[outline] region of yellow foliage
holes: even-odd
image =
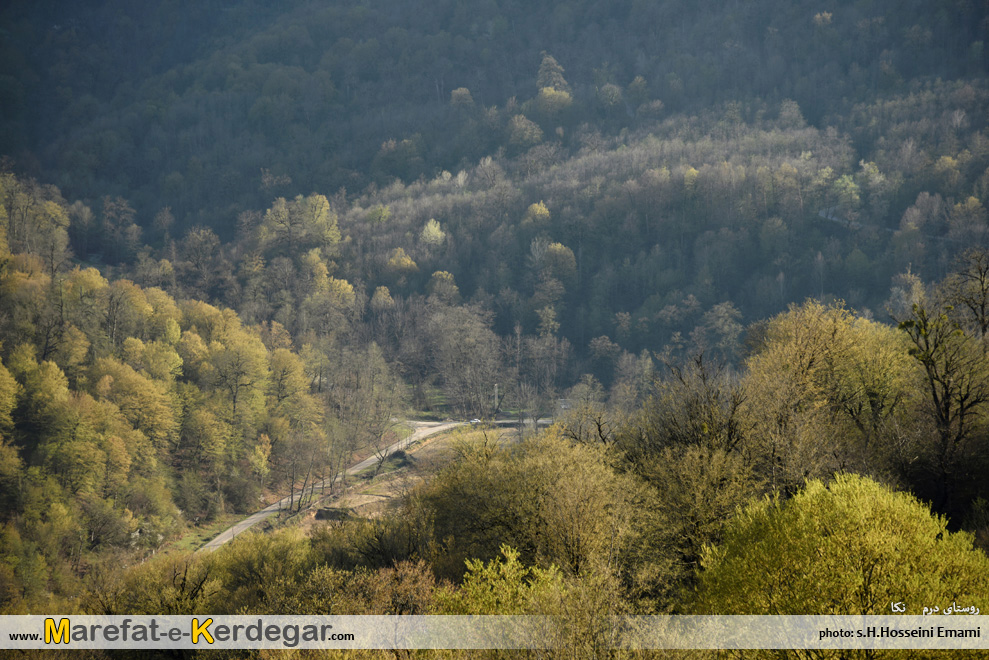
[[[333,304],[341,309],[353,307],[356,297],[354,287],[347,280],[330,277],[328,281],[327,291]]]
[[[182,301],[183,328],[191,330],[200,335],[206,343],[224,339],[228,331],[228,321],[234,321],[236,326],[239,326],[239,320],[225,316],[221,310],[207,303],[196,300]]]
[[[433,273],[432,277],[427,285],[427,291],[433,296],[449,304],[454,304],[459,301],[460,295],[459,289],[452,274],[446,271],[438,271]]]
[[[329,269],[323,260],[320,248],[313,248],[301,257],[302,273],[312,291],[325,291],[329,283]]]
[[[916,367],[907,350],[906,338],[894,328],[855,316],[841,304],[827,306],[815,301],[809,301],[773,318],[768,324],[762,348],[748,360],[744,386],[747,396],[747,410],[754,424],[755,437],[767,444],[763,454],[777,457],[772,477],[777,485],[799,485],[805,475],[823,476],[836,467],[835,460],[863,466],[889,450],[886,444],[909,412]]]
[[[387,287],[383,286],[378,286],[375,290],[370,302],[371,309],[375,311],[381,311],[390,308],[394,306],[394,301]]]
[[[540,201],[529,206],[522,220],[522,225],[532,225],[541,226],[550,220],[550,213],[544,202]]]
[[[158,339],[172,345],[176,344],[181,336],[182,313],[175,301],[169,294],[157,287],[144,288],[145,297],[152,309],[151,315],[148,321],[148,334],[153,339]]]
[[[929,508],[907,493],[898,493],[867,478],[848,473],[827,484],[812,480],[792,499],[766,499],[752,503],[727,524],[722,544],[705,548],[695,609],[697,613],[749,615],[771,614],[778,615],[888,615],[891,603],[904,602],[907,615],[920,615],[924,606],[952,604],[989,609],[989,559],[973,546],[971,534],[948,532],[946,519],[931,514]]]
[[[80,304],[92,304],[97,294],[107,288],[109,284],[96,268],[81,269],[77,265],[64,280],[63,289],[67,301],[74,301]]]
[[[435,247],[440,245],[446,240],[446,234],[442,229],[440,225],[436,220],[431,218],[423,228],[420,234],[420,240],[427,245]]]
[[[543,87],[540,91],[536,98],[536,104],[540,113],[547,117],[554,118],[558,116],[572,105],[572,97],[567,91],[559,90],[552,87]]]
[[[574,282],[576,278],[576,261],[574,253],[571,249],[560,243],[551,243],[547,248],[543,258],[543,266],[550,276],[555,278],[566,284],[570,284]]]
[[[393,250],[387,263],[388,269],[396,273],[410,273],[418,271],[418,266],[408,255],[403,248],[399,247]]]
[[[699,171],[695,168],[689,165],[683,173],[683,181],[685,193],[689,195],[692,194],[696,191],[697,182],[699,177]]]
[[[171,400],[162,386],[134,370],[131,366],[121,363],[113,358],[102,358],[95,361],[92,369],[91,380],[99,384],[98,388],[99,394],[117,405],[127,420],[148,436],[158,449],[162,449],[173,440],[178,431],[177,412],[173,409]],[[129,342],[131,351],[138,350],[139,341]]]

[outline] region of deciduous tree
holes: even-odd
[[[985,595],[989,586],[989,560],[973,546],[970,534],[949,532],[946,519],[931,514],[929,508],[908,494],[895,492],[865,477],[844,474],[829,483],[813,480],[791,499],[766,499],[750,504],[726,525],[723,542],[704,548],[694,612],[707,614],[784,615],[811,614],[860,615],[890,614],[890,603],[905,602],[909,608],[906,614],[918,614],[928,604],[956,602],[965,606],[989,607]]]

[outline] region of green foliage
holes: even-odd
[[[436,541],[445,545],[443,571],[456,573],[459,563],[467,558],[494,559],[502,543],[518,548],[525,563],[559,567],[567,575],[583,575],[612,569],[629,538],[631,512],[629,499],[636,489],[627,478],[614,472],[602,447],[570,444],[557,436],[545,435],[523,444],[516,453],[492,447],[484,437],[466,438],[458,450],[458,458],[421,493],[420,502],[431,513]]]
[[[765,475],[776,488],[796,489],[806,476],[825,477],[834,472],[849,468],[875,474],[888,474],[900,459],[897,452],[902,443],[902,430],[913,411],[909,403],[917,394],[915,365],[911,363],[903,337],[892,328],[855,316],[841,304],[826,306],[810,300],[769,321],[760,351],[749,359],[745,384],[747,409],[754,425],[754,435],[762,444],[760,455],[774,457],[770,463],[764,464]]]
[[[214,557],[202,554],[178,554],[158,558],[132,568],[122,575],[117,566],[101,565],[90,577],[90,589],[84,601],[84,607],[88,613],[102,615],[140,614],[157,615],[188,615],[211,610],[220,589]]]
[[[529,206],[522,220],[522,226],[531,225],[541,228],[548,224],[550,217],[550,213],[543,200]]]
[[[971,460],[980,461],[982,456],[982,415],[989,398],[989,367],[984,334],[985,318],[981,311],[989,289],[982,274],[987,256],[980,249],[966,252],[960,263],[961,268],[938,287],[932,287],[926,294],[921,289],[909,313],[901,316],[899,327],[909,340],[909,354],[922,369],[921,384],[922,418],[929,429],[923,440],[910,448],[918,457],[911,476],[922,493],[931,493],[936,510],[958,514],[962,509],[961,502],[981,492],[981,487],[966,485],[972,481],[960,475],[969,472]],[[959,491],[970,491],[959,499]]]
[[[90,378],[96,395],[116,405],[127,420],[146,435],[158,449],[164,449],[176,439],[178,424],[172,403],[164,389],[160,385],[136,372],[133,368],[112,358],[101,358],[94,363]]]
[[[285,533],[273,536],[249,533],[245,537],[232,544],[216,555],[213,566],[217,576],[224,586],[225,596],[223,602],[215,602],[216,611],[233,614],[245,612],[260,613],[282,611],[280,601],[290,596],[304,579],[304,575],[315,567],[309,546],[299,534]]]
[[[752,447],[757,437],[744,410],[745,393],[735,374],[696,358],[683,366],[671,365],[667,375],[656,379],[652,394],[639,412],[613,432],[630,470],[643,480],[645,487],[640,506],[643,512],[634,529],[636,539],[631,545],[628,587],[635,598],[650,607],[661,610],[676,609],[690,587],[704,545],[717,541],[740,504],[763,492],[764,485],[755,463],[763,457]]]
[[[386,223],[389,219],[391,215],[391,211],[389,207],[380,205],[378,205],[368,210],[366,217],[367,222],[372,225],[378,225]]]
[[[542,263],[544,277],[551,277],[557,279],[565,285],[571,285],[575,282],[577,273],[575,255],[571,249],[560,243],[551,243],[546,249]]]
[[[306,197],[300,195],[290,201],[279,197],[266,212],[264,218],[257,231],[257,241],[260,247],[270,254],[286,254],[297,253],[311,247],[324,248],[329,254],[341,238],[337,222],[337,215],[331,210],[329,202],[325,196],[318,194],[313,194]]]
[[[17,399],[22,387],[14,378],[6,367],[0,364],[0,433],[4,437],[8,437],[13,427],[13,421],[12,414],[17,403]]]
[[[543,87],[534,100],[534,107],[539,116],[544,118],[548,121],[559,121],[567,110],[571,107],[573,101],[571,96],[568,92],[551,87]]]
[[[920,614],[923,607],[954,602],[983,606],[989,564],[985,554],[973,548],[971,535],[947,531],[947,523],[914,498],[857,475],[842,475],[829,484],[813,480],[791,499],[767,499],[751,504],[726,526],[723,543],[705,548],[694,610],[698,613],[737,614],[858,614],[869,615],[888,614],[890,603],[905,602],[908,614]]]
[[[440,594],[437,605],[440,613],[459,615],[504,615],[547,614],[559,610],[564,591],[562,576],[554,566],[546,569],[524,566],[519,558],[519,551],[504,545],[499,548],[500,556],[486,562],[476,559],[466,561],[467,571],[459,589]]]
[[[11,444],[7,438],[0,439],[0,502],[6,512],[15,512],[18,501],[18,488],[23,468],[23,462],[16,447]]]
[[[649,105],[650,92],[678,112],[693,112],[728,100],[764,98],[772,108],[791,98],[814,123],[868,101],[878,92],[909,90],[918,81],[980,76],[982,6],[969,4],[949,13],[921,4],[900,15],[891,3],[820,12],[774,0],[744,7],[681,12],[679,24],[666,19],[677,7],[667,2],[636,5],[620,12],[600,12],[586,0],[562,7],[528,4],[505,8],[493,4],[455,11],[433,6],[395,28],[395,4],[321,7],[312,12],[298,3],[260,8],[246,5],[143,12],[103,2],[91,7],[87,15],[103,27],[98,38],[86,31],[54,30],[49,15],[33,6],[4,16],[14,26],[3,71],[4,127],[0,150],[9,154],[29,153],[48,180],[64,180],[72,197],[100,199],[115,183],[133,193],[137,218],[150,220],[166,200],[179,224],[189,215],[226,223],[255,202],[239,201],[278,185],[308,187],[325,180],[326,190],[363,189],[378,147],[413,126],[421,133],[420,168],[400,173],[388,166],[389,175],[412,181],[421,173],[455,166],[462,152],[444,109],[468,87],[476,103],[502,103],[520,90],[533,94],[543,87],[580,95],[620,80],[634,80],[641,71],[652,71],[649,89],[628,94],[634,109]],[[182,50],[191,39],[202,44],[230,43],[229,49]],[[249,126],[255,139],[245,140],[231,126]],[[621,127],[632,126],[648,112],[621,118]],[[496,150],[488,144],[467,157],[472,161]],[[755,76],[746,66],[757,60],[766,63]],[[47,35],[46,48],[37,51],[38,35]],[[48,107],[44,118],[30,108]],[[114,71],[114,76],[93,75],[92,71]],[[944,139],[956,139],[949,124]],[[565,62],[572,89],[558,60]]]
[[[268,353],[261,341],[254,335],[238,329],[227,336],[224,343],[215,342],[210,345],[210,364],[214,387],[226,395],[229,405],[229,421],[236,425],[252,425],[255,421],[255,417],[261,414],[264,403],[264,393],[268,384]]]
[[[718,543],[741,504],[763,492],[763,485],[746,459],[740,455],[719,449],[693,445],[665,448],[643,464],[638,471],[649,486],[649,494],[642,506],[647,510],[642,524],[636,529],[637,541],[632,546],[634,573],[631,579],[631,590],[639,598],[659,609],[679,608],[693,582],[694,574],[699,566],[704,546]]]
[[[419,236],[420,241],[428,246],[435,247],[442,245],[445,241],[447,236],[436,220],[431,218],[422,229]]]
[[[54,186],[41,186],[33,181],[21,181],[8,171],[0,175],[0,230],[0,255],[23,253],[35,254],[43,259],[45,272],[50,276],[65,267],[68,254],[68,233],[69,219],[64,200]]]
[[[394,301],[387,287],[383,286],[380,286],[376,288],[369,304],[371,309],[376,312],[380,312],[394,306]]]

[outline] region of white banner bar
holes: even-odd
[[[528,616],[274,616],[0,616],[0,648],[17,649],[57,648],[62,649],[192,649],[196,648],[241,649],[513,649],[541,648],[539,640],[552,639],[552,622],[548,617]]]
[[[617,646],[624,648],[655,649],[989,649],[989,616],[924,616],[902,615],[878,616],[816,616],[650,616],[618,618],[620,631]]]
[[[233,649],[548,649],[573,636],[563,620],[546,616],[116,616],[7,616],[0,616],[0,649],[185,649],[202,648]],[[983,616],[670,616],[614,617],[597,629],[614,649],[989,649],[989,617]]]

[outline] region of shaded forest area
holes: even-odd
[[[890,601],[985,603],[989,540],[989,92],[989,4],[976,2],[547,3],[492,2],[92,2],[6,3],[0,17],[0,612],[123,613],[552,613],[561,616],[560,657],[601,655],[608,641],[607,616],[625,613],[884,613]],[[459,439],[456,459],[406,495],[399,510],[380,516],[247,537],[208,557],[175,550],[183,536],[295,489],[310,490],[293,504],[301,512],[317,484],[394,441],[394,418],[491,418],[554,417],[551,429],[504,445],[477,428]]]
[[[246,255],[275,264],[246,238],[275,199],[323,193],[349,242],[323,258],[330,272],[372,293],[381,285],[398,295],[424,294],[435,273],[450,273],[461,297],[490,311],[500,335],[558,328],[579,356],[596,359],[595,376],[608,380],[615,354],[658,349],[698,327],[752,322],[809,297],[832,296],[880,317],[891,277],[910,268],[927,280],[944,277],[958,248],[979,240],[987,203],[985,6],[977,3],[755,3],[739,4],[611,3],[525,4],[293,3],[276,10],[255,3],[159,3],[150,8],[108,3],[13,3],[4,10],[6,62],[2,152],[13,158],[15,171],[58,186],[69,199],[81,199],[94,213],[78,222],[71,244],[77,257],[125,267],[140,258],[169,261],[183,294],[243,309]],[[212,274],[182,270],[205,242],[218,245]],[[303,267],[263,277],[269,295]],[[298,300],[268,295],[290,310]],[[106,203],[125,199],[123,216]],[[257,310],[269,320],[278,310]]]

